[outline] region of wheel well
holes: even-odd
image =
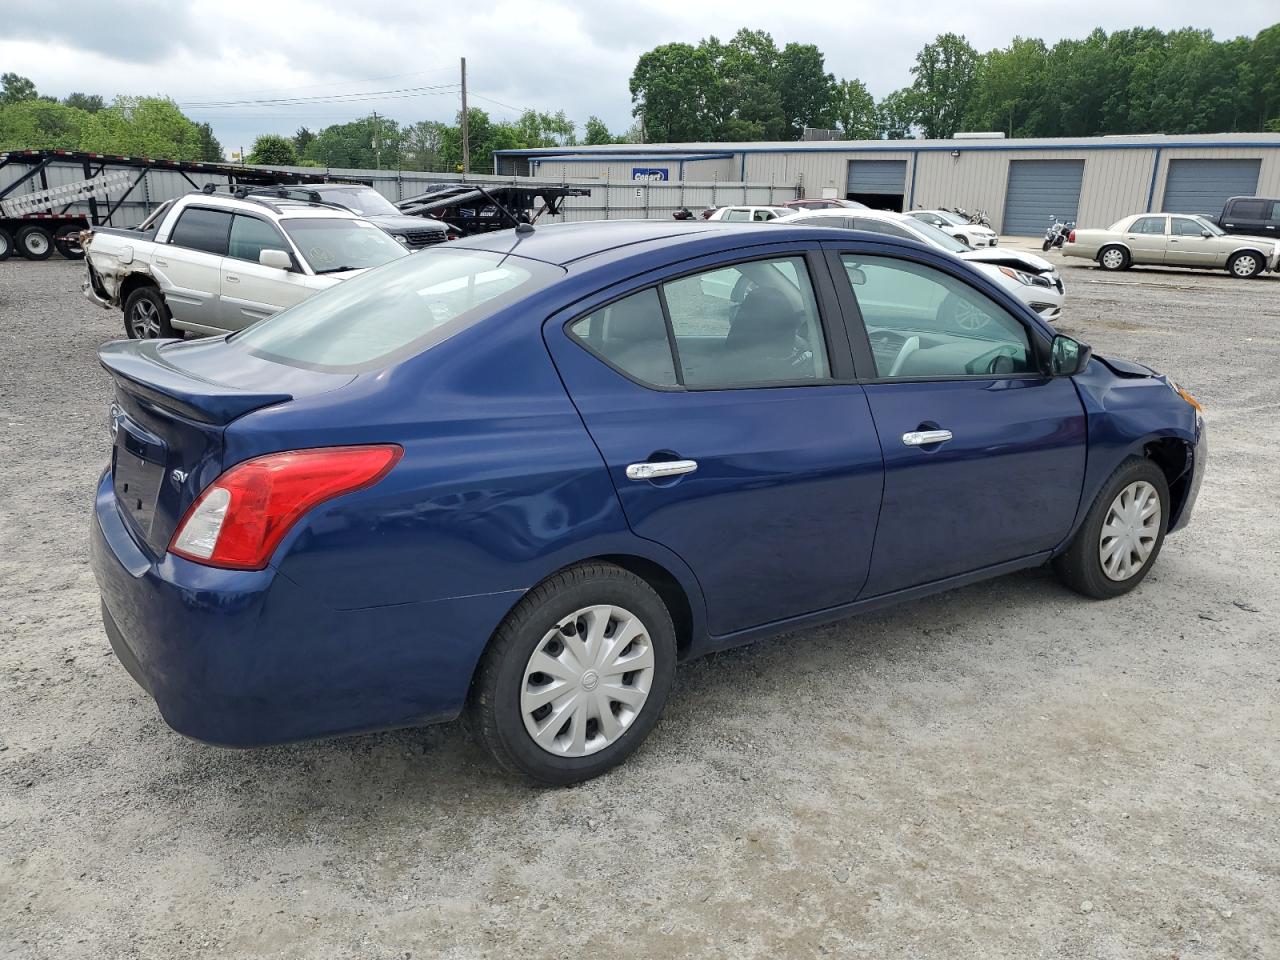
[[[130,295],[140,287],[147,286],[158,287],[154,279],[147,274],[135,273],[126,277],[120,284],[118,298],[121,309]]]
[[[661,565],[648,559],[632,555],[605,555],[595,559],[619,566],[648,583],[664,602],[671,616],[676,635],[677,648],[682,651],[692,642],[693,623],[691,607],[687,595],[677,579]]]
[[[1104,243],[1105,244],[1099,248],[1095,256],[1095,260],[1099,260],[1105,251],[1113,248],[1121,250],[1127,257],[1131,256],[1130,251],[1125,244],[1117,242]]]
[[[1158,466],[1164,475],[1169,486],[1171,507],[1169,522],[1170,527],[1176,521],[1181,512],[1188,490],[1188,485],[1191,477],[1190,450],[1189,445],[1182,440],[1171,437],[1165,437],[1147,443],[1144,448],[1144,455]]]

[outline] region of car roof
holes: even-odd
[[[904,214],[893,211],[879,210],[869,208],[863,209],[838,207],[834,208],[807,210],[801,214],[807,218],[847,218],[852,216],[864,219],[875,219],[896,222],[913,219]]]

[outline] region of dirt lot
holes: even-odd
[[[93,349],[121,332],[120,316],[89,307],[79,296],[79,264],[11,260],[0,267],[0,957],[29,958],[779,957],[954,958],[1272,958],[1280,956],[1280,487],[1274,424],[1280,414],[1280,282],[1142,269],[1115,276],[1068,265],[1065,329],[1105,352],[1144,360],[1170,373],[1206,403],[1214,453],[1192,527],[1169,540],[1154,572],[1135,594],[1101,605],[1065,592],[1045,571],[1020,574],[894,611],[716,656],[683,668],[666,715],[648,744],[621,771],[568,791],[536,791],[497,776],[457,726],[412,730],[253,752],[227,752],[174,735],[107,649],[85,551],[92,485],[107,456],[107,386]]]

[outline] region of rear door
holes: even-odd
[[[599,294],[572,312],[551,319],[545,329],[547,343],[570,394],[607,465],[632,531],[681,555],[696,575],[706,602],[710,633],[718,636],[854,601],[866,580],[879,506],[883,471],[879,444],[863,389],[853,381],[851,356],[826,266],[816,250],[787,243],[763,248],[747,257],[722,254],[670,268]]]
[[[231,212],[198,206],[186,206],[181,212],[165,243],[156,245],[152,262],[157,274],[167,282],[162,287],[166,302],[175,318],[183,322],[211,329],[220,329],[219,300],[222,262],[226,254],[232,219]]]
[[[219,312],[221,328],[237,330],[301,301],[312,293],[295,260],[293,268],[286,270],[262,265],[257,261],[261,252],[270,249],[283,251],[294,257],[292,250],[276,227],[265,219],[237,213],[232,222],[227,257],[222,261]]]
[[[1157,215],[1138,217],[1122,235],[1129,249],[1134,263],[1141,264],[1161,264],[1165,262],[1167,242],[1167,231],[1168,217]]]
[[[1058,545],[1072,529],[1082,487],[1086,456],[1086,420],[1072,380],[1040,375],[1032,338],[1042,336],[1016,311],[971,286],[964,277],[927,260],[888,253],[864,254],[856,246],[831,243],[833,272],[845,301],[857,366],[873,373],[863,383],[885,456],[885,487],[874,554],[863,596],[871,597],[1036,556]]]

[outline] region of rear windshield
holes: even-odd
[[[351,279],[231,336],[230,341],[264,358],[306,368],[337,372],[355,372],[371,369],[415,353],[547,285],[565,273],[561,267],[510,255],[457,248],[430,250],[414,254]]]

